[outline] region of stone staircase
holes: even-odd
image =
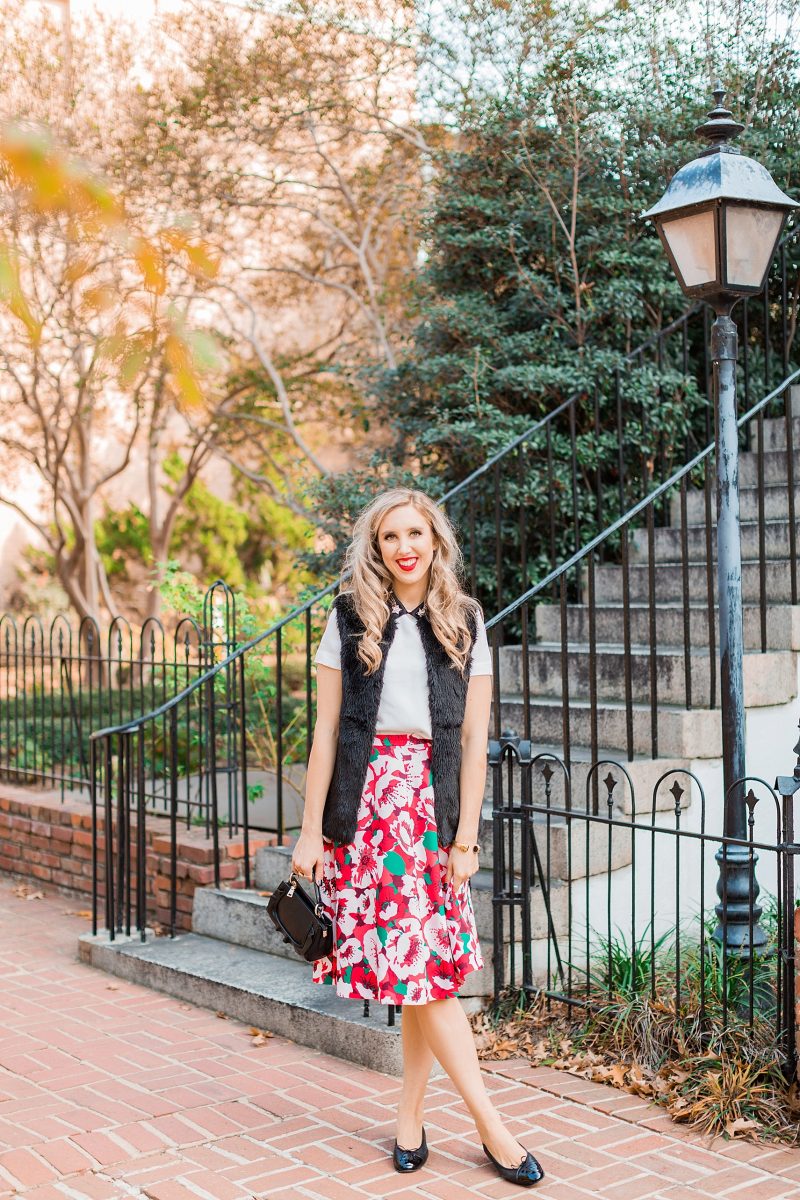
[[[650,695],[654,682],[658,707],[658,754],[663,766],[721,757],[721,728],[719,704],[718,638],[710,651],[704,493],[696,489],[687,493],[687,570],[682,567],[679,495],[671,497],[671,526],[654,530],[655,656],[651,655],[647,530],[636,529],[631,540],[628,572],[634,755],[643,757],[628,766],[652,775]],[[800,607],[791,603],[789,500],[787,482],[786,426],[783,419],[764,419],[764,538],[767,651],[761,652],[761,632],[757,459],[757,425],[753,425],[753,449],[740,455],[745,663],[744,667],[745,700],[748,708],[779,705],[797,696],[797,652],[800,648]],[[623,568],[617,564],[595,566],[595,612],[598,757],[626,758]],[[562,723],[561,616],[559,604],[541,603],[535,608],[536,641],[529,650],[531,725],[537,746],[561,746]],[[574,758],[586,759],[590,743],[589,662],[590,613],[587,604],[569,604],[566,611],[570,721]],[[522,730],[522,657],[520,647],[501,648],[501,720],[504,728]],[[684,648],[684,574],[688,585],[692,709],[687,710],[686,655]],[[792,420],[795,476],[800,481],[800,418]],[[797,488],[795,536],[800,547],[800,492]],[[792,388],[793,412],[800,412],[800,388]],[[716,672],[715,706],[710,707],[711,670]],[[716,606],[716,561],[711,573]],[[716,553],[716,533],[712,531],[712,555]],[[651,798],[645,794],[642,803],[647,809]]]
[[[376,1069],[398,1074],[401,1069],[400,1016],[389,1026],[386,1007],[373,1004],[365,1017],[362,1004],[337,998],[332,987],[310,983],[311,970],[276,934],[265,911],[266,895],[289,874],[291,847],[267,847],[258,852],[252,891],[205,888],[195,891],[192,932],[174,938],[120,939],[111,944],[103,934],[81,938],[81,955],[103,968]],[[635,797],[624,783],[615,791],[615,808],[622,813],[650,812],[655,781],[666,771],[718,760],[722,752],[718,683],[715,707],[709,706],[710,661],[704,494],[690,491],[687,498],[692,694],[692,709],[686,707],[680,512],[676,496],[671,527],[655,529],[655,683],[658,702],[658,757],[651,756],[651,654],[646,531],[637,530],[631,539],[629,617],[634,760],[627,763],[621,567],[603,564],[595,569],[598,757],[621,761],[634,782]],[[767,653],[760,653],[758,498],[755,449],[742,455],[740,473],[743,568],[746,703],[749,708],[785,703],[797,697],[797,652],[800,648],[800,606],[791,606],[788,506],[784,421],[764,420]],[[609,871],[609,841],[601,824],[582,828],[580,853],[574,853],[563,820],[538,816],[540,853],[547,861],[551,918],[557,940],[566,936],[571,894],[588,893],[589,878]],[[535,608],[536,641],[529,646],[530,718],[535,752],[562,752],[561,618],[559,605],[543,602]],[[589,679],[589,612],[585,603],[566,606],[573,805],[586,805],[592,726]],[[469,977],[461,993],[466,1007],[477,1008],[493,991],[492,774],[489,770],[482,814],[482,869],[472,880],[473,899],[485,968]],[[500,717],[503,730],[523,733],[522,650],[509,644],[500,651]],[[544,982],[552,948],[538,879],[531,897],[534,980]],[[520,916],[505,914],[503,951],[506,976],[520,953]],[[631,861],[632,839],[616,838],[612,850],[611,873],[626,871]],[[557,771],[551,782],[553,808],[564,807],[564,780]],[[656,808],[672,809],[674,798],[663,788]],[[521,851],[516,837],[510,849],[518,869]],[[800,418],[793,422],[794,445],[800,448]],[[793,389],[794,410],[800,415],[800,389]],[[800,450],[796,450],[795,471],[800,480]]]
[[[691,770],[704,781],[709,832],[721,830],[721,725],[717,614],[714,610],[715,646],[710,648],[704,492],[687,492],[685,532],[680,527],[680,494],[670,497],[670,526],[654,529],[652,573],[655,599],[654,640],[651,648],[650,569],[647,529],[632,530],[629,553],[627,614],[623,602],[623,567],[611,564],[596,565],[594,582],[595,722],[591,718],[590,611],[586,603],[568,603],[565,614],[573,809],[589,808],[587,780],[593,722],[597,740],[596,760],[618,760],[632,780],[634,796],[623,772],[611,769],[615,779],[613,815],[640,814],[646,824],[652,811],[654,786],[664,773],[677,769]],[[763,479],[766,652],[761,650],[759,498],[757,466],[758,430],[754,422],[752,448],[740,458],[744,621],[744,687],[747,712],[788,704],[797,699],[800,605],[791,604],[790,524],[785,421],[764,419]],[[609,875],[607,826],[579,823],[572,839],[587,852],[569,867],[558,859],[564,828],[555,815],[544,828],[539,812],[536,839],[540,856],[555,858],[559,880],[572,879],[572,896],[583,903],[580,918],[572,907],[572,923],[592,920],[586,913],[605,907],[609,890],[617,901],[631,889],[629,865],[635,836],[615,831]],[[560,605],[544,601],[535,608],[535,639],[529,644],[528,663],[530,722],[534,754],[548,750],[563,759],[562,618]],[[524,711],[522,648],[508,644],[500,649],[501,727],[522,735]],[[624,645],[626,616],[630,632],[629,660],[633,761],[627,762],[626,658]],[[673,775],[656,794],[656,813],[674,809]],[[564,778],[558,770],[552,778],[550,802],[556,810],[565,806]],[[792,421],[795,476],[800,481],[800,418]],[[534,981],[544,985],[547,977],[541,966],[544,947],[533,944]],[[534,804],[545,804],[543,780],[534,776]],[[712,528],[712,583],[716,607],[716,535]],[[652,687],[656,695],[657,753],[653,755]],[[697,790],[692,783],[682,800],[682,810],[690,806]],[[793,413],[800,413],[800,388],[792,389]],[[687,707],[687,661],[690,668],[691,708]],[[685,619],[689,627],[689,646],[685,648]],[[588,595],[584,568],[581,594]],[[688,610],[684,611],[684,585],[688,592]],[[800,546],[800,520],[794,532]],[[680,558],[685,540],[687,563]],[[712,493],[712,525],[716,498]]]

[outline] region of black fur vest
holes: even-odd
[[[357,653],[358,639],[364,628],[349,593],[340,593],[334,601],[341,644],[342,694],[336,759],[322,817],[322,833],[325,838],[339,844],[351,843],[355,835],[359,802],[365,782],[374,739],[387,654],[395,633],[398,615],[391,611],[381,639],[382,659],[380,667],[369,676]],[[431,769],[434,793],[434,807],[439,845],[448,848],[456,834],[460,812],[461,735],[469,677],[463,678],[436,637],[425,613],[415,614],[426,658],[432,738]],[[468,618],[473,648],[477,628],[472,614]]]

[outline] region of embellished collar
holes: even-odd
[[[389,597],[390,611],[395,614],[400,615],[405,614],[415,616],[425,616],[424,600],[413,609],[409,611],[392,590]]]

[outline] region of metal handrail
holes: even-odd
[[[90,735],[90,741],[106,736],[132,732],[140,728],[150,720],[163,716],[203,685],[213,678],[224,668],[228,666],[248,651],[258,645],[298,616],[307,611],[322,598],[339,585],[336,579],[324,589],[260,633],[242,644],[176,695],[157,708],[126,723],[94,731]],[[348,577],[343,574],[341,578]]]
[[[107,727],[90,733],[90,740],[96,740],[106,736],[133,732],[152,719],[163,716],[243,654],[252,649],[310,609],[337,587],[341,581],[349,577],[349,573],[343,572],[338,578],[260,633],[238,647],[226,657],[161,706],[125,724]],[[580,400],[586,391],[579,391],[563,401],[546,415],[535,422],[494,455],[490,457],[464,479],[439,498],[438,504],[445,504],[468,489],[476,480],[484,476],[501,461],[536,433],[554,421]],[[701,309],[701,305],[695,305],[662,330],[623,357],[622,362],[631,361],[650,347],[679,328]],[[500,615],[492,620],[492,625],[508,611],[504,610]],[[558,573],[548,576],[549,581],[556,577]]]
[[[708,456],[714,450],[714,443],[710,443],[686,464],[602,531],[593,537],[567,560],[498,613],[485,622],[487,632],[552,584],[616,532],[653,504]],[[339,585],[337,580],[262,632],[241,645],[161,706],[124,724],[106,727],[90,733],[90,741],[109,736],[133,732],[148,722],[164,715],[216,676],[219,672],[310,608]],[[799,368],[737,420],[740,428],[800,377]]]
[[[518,610],[540,592],[552,584],[625,525],[656,502],[677,483],[688,474],[714,450],[715,443],[711,442],[686,464],[630,508],[610,525],[594,537],[551,573],[509,604],[500,612],[485,622],[487,631]],[[800,367],[781,382],[776,388],[737,419],[737,424],[740,429],[754,416],[800,378]]]
[[[566,411],[583,397],[586,388],[575,393],[530,426],[499,451],[494,454],[442,497],[440,503],[446,502],[467,489],[499,462]],[[702,306],[697,303],[670,324],[624,356],[622,362],[630,362],[673,332],[701,310]]]

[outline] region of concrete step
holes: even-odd
[[[629,668],[632,700],[642,703],[649,701],[653,666],[649,649],[643,646],[633,646],[627,659],[622,646],[602,642],[595,647],[595,672],[591,671],[589,644],[571,643],[567,655],[567,680],[570,697],[588,698],[593,677],[598,702],[626,700],[626,661]],[[555,642],[531,646],[528,656],[530,693],[538,698],[562,698],[563,676],[561,647]],[[684,705],[687,697],[686,658],[681,650],[658,648],[654,666],[658,702]],[[688,653],[692,703],[709,706],[711,696],[712,662],[707,651],[699,650]],[[523,656],[520,648],[506,647],[503,651],[503,667],[500,678],[503,693],[523,694]]]
[[[298,955],[276,932],[266,911],[268,897],[254,891],[206,887],[195,890],[191,932],[267,953],[274,953],[263,948],[273,940],[263,936],[267,924],[278,939],[282,948],[281,956],[297,961]],[[472,899],[479,939],[483,950],[493,937],[493,877],[491,869],[480,869],[471,880]],[[550,895],[552,921],[557,934],[566,934],[568,912],[567,889],[556,876]],[[537,887],[532,907],[532,937],[547,937],[546,910]],[[490,850],[482,850],[482,859],[491,864]],[[306,884],[306,890],[311,891],[310,885]]]
[[[690,649],[686,655],[682,648],[656,646],[655,661],[647,646],[633,645],[628,656],[621,645],[598,643],[595,648],[595,671],[592,670],[589,644],[571,643],[567,653],[567,678],[570,697],[590,698],[590,684],[594,682],[598,702],[626,700],[626,670],[629,671],[632,701],[644,703],[649,701],[654,681],[658,703],[685,705],[688,698],[694,706],[710,706],[713,680],[719,692],[719,672],[717,662],[704,648]],[[746,692],[750,703],[784,703],[796,696],[797,674],[795,655],[789,651],[769,651],[764,654],[745,655]],[[528,654],[529,692],[537,697],[562,698],[563,673],[561,646],[555,642],[531,646]],[[499,682],[503,693],[523,694],[523,655],[520,647],[503,647]],[[769,687],[762,685],[765,673],[769,678]]]
[[[564,817],[562,803],[560,808],[554,803],[553,815],[549,816],[538,812],[534,814],[533,825],[545,866],[545,845],[549,856],[545,874],[550,879],[562,881],[566,884],[591,876],[604,874],[609,870],[607,828],[597,822],[581,822],[581,843],[579,853],[576,848],[573,827]],[[519,822],[501,818],[506,827],[504,842],[509,867],[518,873],[520,865]],[[481,837],[481,858],[488,862],[493,862],[494,850],[494,835],[491,806],[485,806],[483,813],[486,828]],[[614,871],[631,864],[631,839],[616,839],[612,849],[612,858],[610,869]],[[585,803],[585,792],[575,798],[576,809]],[[512,831],[508,826],[513,826],[513,857],[511,843]],[[607,809],[600,815],[607,815]]]
[[[788,490],[785,478],[782,482],[764,487],[764,515],[766,519],[787,520],[789,511]],[[755,521],[759,519],[759,508],[758,489],[752,486],[742,486],[740,479],[740,518],[745,521]],[[701,525],[705,523],[705,490],[693,488],[687,491],[687,524],[692,525]],[[680,526],[680,497],[679,490],[676,486],[669,496],[670,522],[673,526]],[[712,480],[710,500],[711,524],[715,522],[716,508],[716,483]],[[795,514],[800,513],[800,472],[795,477]]]
[[[298,957],[293,947],[285,942],[274,926],[266,910],[269,894],[253,889],[216,888],[209,886],[196,889],[193,896],[192,919],[192,932],[207,937],[212,937],[264,953],[297,961]]]
[[[296,955],[291,959],[195,933],[179,934],[174,938],[149,936],[147,942],[118,936],[113,943],[104,932],[80,936],[80,958],[107,972],[232,1017],[363,1066],[394,1075],[402,1074],[402,1052],[399,1023],[389,1027],[387,1007],[371,1003],[369,1017],[363,1016],[363,1003],[337,997],[332,986],[311,982],[311,966]]]
[[[655,595],[657,604],[681,601],[684,594],[683,567],[678,561],[657,563],[655,570]],[[791,603],[791,575],[788,559],[764,563],[765,597],[770,603]],[[602,565],[595,568],[595,600],[600,603],[621,603],[623,589],[622,568],[618,565]],[[630,564],[628,572],[629,598],[632,602],[645,602],[649,595],[649,570],[645,564]],[[744,602],[757,603],[760,597],[760,563],[750,560],[742,562],[742,594]],[[689,564],[686,570],[689,600],[696,602],[706,599],[708,586],[706,564]],[[718,594],[715,566],[711,572],[714,598]]]
[[[655,791],[656,811],[674,811],[674,797],[668,790],[677,776],[687,791],[694,786],[686,773],[692,768],[690,759],[638,757],[628,762],[618,751],[599,750],[594,761],[589,747],[571,746],[568,782],[560,746],[542,746],[537,740],[534,744],[531,772],[531,802],[538,808],[585,810],[593,804],[595,778],[600,780],[597,791],[602,812],[607,813],[607,789],[603,782],[610,775],[614,782],[612,797],[615,816],[652,812]],[[500,769],[499,807],[508,806],[510,796],[514,805],[519,805],[522,793],[521,769],[514,759],[506,759]],[[491,826],[494,801],[494,768],[488,770],[482,815],[483,823],[481,845],[487,844],[488,831]],[[683,802],[684,808],[694,800],[690,794]],[[547,767],[549,782],[545,773]]]
[[[768,451],[786,449],[787,416],[784,398],[780,398],[771,407],[771,415],[762,418],[764,449]],[[800,447],[800,386],[794,385],[789,388],[789,417],[792,425],[793,447],[796,449]],[[759,442],[759,424],[757,418],[752,418],[749,424],[750,450],[757,450]]]
[[[764,558],[777,560],[789,558],[791,549],[791,523],[784,519],[772,519],[764,522]],[[683,540],[680,526],[654,529],[653,556],[654,562],[667,561],[683,561]],[[686,556],[688,562],[705,563],[707,554],[706,526],[694,525],[686,527]],[[758,560],[761,556],[759,530],[759,522],[747,521],[741,524],[741,552],[744,559]],[[630,562],[649,562],[649,557],[647,529],[635,529],[630,544]],[[715,563],[717,541],[715,525],[711,524],[711,554]],[[795,545],[800,550],[800,508],[795,523]]]
[[[719,758],[722,752],[720,710],[703,708],[688,710],[683,707],[659,705],[657,712],[657,752],[660,757],[684,759]],[[626,756],[626,708],[622,702],[608,701],[597,707],[597,740],[613,757],[624,760]],[[537,743],[561,746],[563,734],[562,705],[559,699],[535,697],[529,703],[531,728],[535,730]],[[571,741],[577,745],[592,745],[592,713],[588,700],[571,697],[569,711]],[[636,756],[650,757],[653,753],[650,705],[636,704],[632,706],[633,751]],[[523,727],[524,704],[522,697],[503,696],[500,707],[500,726],[519,733]]]
[[[742,488],[757,486],[759,479],[766,485],[786,486],[789,477],[790,461],[793,465],[795,484],[800,483],[800,443],[795,443],[791,459],[786,449],[765,449],[763,454],[762,473],[759,477],[759,455],[753,451],[741,451],[739,458],[739,483]]]
[[[280,846],[265,846],[258,849],[256,853],[253,877],[255,887],[258,891],[273,892],[281,882],[289,878],[291,871],[291,858],[294,842],[290,845]]]
[[[780,450],[785,450],[787,445],[787,422],[785,416],[776,418],[764,418],[763,427],[764,447],[765,451]],[[791,420],[793,449],[800,447],[800,418],[796,417]],[[757,450],[759,442],[758,422],[754,419],[751,423],[751,447],[753,451]]]
[[[800,649],[800,606],[784,605],[769,603],[766,609],[767,649]],[[684,641],[684,610],[682,604],[662,602],[660,598],[654,612],[656,643],[663,645],[682,645]],[[623,644],[625,612],[621,604],[604,603],[595,606],[595,637],[598,642]],[[560,645],[561,633],[561,612],[559,604],[543,603],[535,607],[535,632],[540,642],[553,642]],[[566,611],[566,631],[569,642],[588,643],[590,634],[589,608],[586,604],[568,604]],[[650,609],[648,604],[633,603],[628,606],[631,644],[649,644],[650,632]],[[707,604],[689,607],[689,640],[692,647],[697,649],[709,646],[709,622]],[[761,650],[761,611],[759,605],[744,605],[744,650]],[[714,625],[718,647],[718,619],[715,611]]]

